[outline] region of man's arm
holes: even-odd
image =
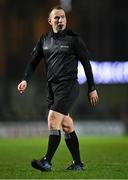
[[[88,88],[88,94],[89,100],[92,106],[95,106],[97,103],[99,98],[98,97],[98,96],[95,86],[92,70],[92,68],[89,60],[92,59],[86,46],[83,40],[78,36],[77,37],[75,44],[76,49],[77,57],[80,61],[82,64],[84,68],[85,73],[87,78]]]
[[[32,52],[31,57],[32,55],[32,59],[28,64],[24,74],[21,82],[19,83],[17,88],[20,93],[26,92],[25,91],[27,88],[27,83],[33,74],[35,72],[36,68],[43,57],[43,51],[41,43],[42,45],[42,36],[39,41],[37,43],[35,47]]]
[[[24,80],[28,81],[31,77],[35,71],[39,63],[43,57],[43,52],[42,45],[43,41],[42,43],[43,39],[43,38],[41,35],[41,37],[38,41],[31,54],[31,60],[28,64],[27,66],[24,74],[22,80]]]

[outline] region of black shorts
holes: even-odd
[[[68,114],[70,111],[74,103],[78,96],[79,92],[79,86],[77,80],[74,80],[70,81],[63,81],[58,83],[48,82],[48,108],[57,112],[61,113],[65,115],[69,115]]]

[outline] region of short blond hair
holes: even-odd
[[[58,6],[53,6],[48,13],[48,17],[49,17],[51,13],[54,9],[57,10],[63,10],[65,12],[64,8],[61,7],[61,5],[56,5]]]

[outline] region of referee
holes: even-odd
[[[25,92],[29,80],[42,58],[45,62],[47,73],[48,95],[48,106],[49,110],[48,117],[48,121],[49,137],[47,151],[41,160],[33,160],[31,163],[32,167],[42,171],[52,171],[52,166],[51,161],[59,145],[61,138],[61,128],[65,134],[65,141],[68,148],[72,156],[73,161],[67,170],[81,171],[84,169],[84,165],[81,160],[79,148],[79,142],[74,128],[73,121],[69,114],[73,104],[77,98],[79,93],[79,88],[77,80],[77,75],[78,59],[82,63],[87,78],[88,88],[88,94],[89,100],[92,106],[96,105],[98,101],[98,95],[95,86],[91,66],[89,60],[89,56],[88,51],[85,44],[79,35],[75,33],[71,30],[66,27],[67,22],[65,12],[63,8],[58,6],[52,8],[49,14],[48,23],[52,26],[51,30],[41,36],[34,49],[32,53],[32,60],[29,62],[24,74],[23,80],[18,84],[18,91],[21,93]]]

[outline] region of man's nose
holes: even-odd
[[[60,24],[62,22],[62,18],[60,17],[58,21]]]

